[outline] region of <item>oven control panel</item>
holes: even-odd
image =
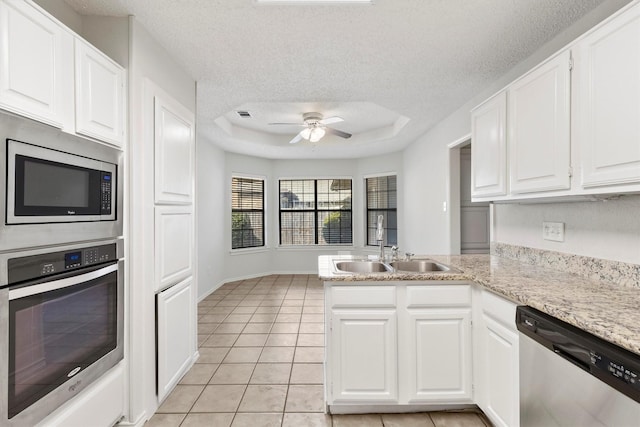
[[[116,249],[116,243],[94,246],[66,251],[62,251],[8,259],[8,278],[9,284],[13,284],[38,278],[75,270],[117,260]]]

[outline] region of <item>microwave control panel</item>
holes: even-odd
[[[101,215],[111,215],[112,207],[112,173],[108,172],[101,171],[101,199],[100,197],[101,212],[100,210]]]
[[[117,261],[116,248],[116,243],[101,245],[76,249],[78,250],[62,251],[8,259],[8,279],[9,284],[13,284],[36,279],[47,276],[88,267],[104,263]]]

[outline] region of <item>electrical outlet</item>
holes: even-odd
[[[561,242],[564,242],[565,226],[564,222],[543,222],[543,239],[546,240]]]

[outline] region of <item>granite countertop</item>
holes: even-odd
[[[574,274],[491,255],[465,255],[421,256],[415,258],[428,258],[458,269],[460,272],[410,274],[388,273],[336,274],[332,267],[334,259],[354,259],[348,256],[319,256],[319,279],[338,285],[356,281],[421,280],[433,280],[472,281],[519,304],[527,305],[537,309],[635,353],[640,354],[640,289],[587,278]]]

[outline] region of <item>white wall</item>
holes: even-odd
[[[426,134],[404,151],[404,201],[403,206],[404,226],[401,235],[406,247],[417,253],[446,253],[450,250],[449,213],[443,211],[443,201],[450,205],[447,189],[449,185],[449,162],[447,145],[470,133],[471,129],[470,110],[515,79],[629,2],[629,0],[607,0],[571,27],[567,29],[519,64],[434,127]],[[500,221],[494,224],[498,236],[501,228],[509,220],[510,227],[509,238],[511,243],[528,242],[527,237],[529,225],[523,223],[520,231],[517,217],[508,218],[515,213],[515,209],[503,209]],[[575,238],[586,242],[596,240],[593,231],[601,227],[601,219],[593,218],[574,233]],[[546,211],[552,214],[557,210],[559,217],[563,215],[563,208],[553,204],[547,206]],[[531,207],[523,206],[518,215]],[[407,236],[402,234],[411,231]]]

